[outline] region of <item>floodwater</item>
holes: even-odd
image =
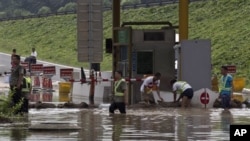
[[[141,140],[146,141],[190,141],[203,140],[220,141],[229,140],[229,128],[230,124],[246,124],[250,123],[250,109],[232,109],[229,111],[225,111],[221,109],[179,109],[175,108],[149,109],[128,109],[126,115],[122,115],[118,113],[114,115],[109,115],[107,108],[98,108],[96,109],[86,109],[82,110],[76,109],[40,109],[42,110],[31,109],[27,116],[27,120],[21,123],[16,123],[16,125],[2,124],[0,128],[0,133],[1,141],[44,141],[78,141],[137,141]]]
[[[229,111],[225,111],[222,109],[202,109],[194,108],[190,109],[170,108],[161,108],[127,109],[127,115],[122,115],[117,112],[115,115],[109,115],[108,111],[108,107],[107,105],[102,108],[90,109],[39,109],[30,109],[29,114],[25,116],[22,121],[14,124],[0,124],[0,141],[141,141],[194,141],[198,140],[211,141],[225,141],[229,140],[229,130],[230,124],[250,124],[250,109],[246,108],[240,109],[232,109]],[[59,95],[57,91],[55,92],[38,92],[31,95],[30,102],[42,101],[45,102],[64,102],[68,101],[68,95]],[[84,101],[88,101],[88,97],[74,95],[72,99],[80,99]],[[95,99],[95,104],[102,103],[102,99]]]

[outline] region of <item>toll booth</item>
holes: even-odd
[[[157,72],[160,72],[162,76],[161,78],[160,89],[162,91],[168,91],[171,89],[170,86],[169,81],[175,77],[175,51],[173,47],[175,44],[175,28],[167,21],[167,27],[163,28],[155,29],[134,29],[130,26],[123,25],[123,27],[117,28],[114,29],[117,36],[114,37],[113,50],[113,72],[116,70],[123,70],[123,76],[127,78],[142,78],[146,75],[153,75]],[[143,82],[134,82],[128,81],[129,95],[129,102],[132,104],[141,101],[140,87]]]

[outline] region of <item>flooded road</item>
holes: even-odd
[[[109,115],[108,108],[98,109],[88,109],[84,110],[72,109],[40,109],[42,110],[31,109],[26,123],[16,123],[19,125],[12,126],[5,124],[1,124],[0,131],[1,141],[33,141],[42,140],[61,141],[113,141],[137,141],[141,140],[146,141],[167,141],[165,140],[174,141],[186,141],[203,140],[220,141],[229,140],[229,124],[246,124],[250,123],[250,109],[232,109],[229,111],[224,111],[221,109],[192,109],[186,110],[173,108],[151,109],[128,109],[127,115],[123,115],[117,114],[113,115]]]

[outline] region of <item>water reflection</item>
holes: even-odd
[[[126,116],[122,115],[110,115],[112,116],[111,119],[110,119],[113,126],[112,129],[112,139],[115,141],[119,141],[121,138],[122,133],[125,128],[122,126],[126,125]]]
[[[229,125],[232,123],[249,123],[250,119],[248,116],[250,113],[250,109],[225,111],[218,109],[192,109],[186,110],[170,108],[164,109],[127,109],[127,115],[114,114],[116,115],[109,115],[108,109],[103,109],[87,109],[83,110],[69,109],[50,109],[36,110],[34,109],[30,110],[29,119],[29,123],[34,124],[41,122],[46,122],[50,126],[59,126],[60,123],[64,123],[70,125],[76,125],[82,128],[79,130],[63,130],[62,128],[57,130],[43,130],[39,131],[29,130],[25,127],[15,128],[14,129],[0,128],[0,132],[1,140],[19,140],[23,141],[46,140],[55,140],[66,141],[70,140],[89,141],[118,141],[123,140],[136,141],[140,140],[147,141],[155,140],[162,141],[171,140],[175,141],[198,140],[229,140]],[[5,135],[7,131],[9,134]]]
[[[10,132],[10,140],[13,141],[25,141],[27,137],[27,129],[21,128],[12,128]]]
[[[223,110],[221,113],[221,127],[223,131],[229,132],[230,130],[230,124],[234,123],[233,122],[233,117],[232,113],[228,110]]]

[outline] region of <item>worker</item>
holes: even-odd
[[[182,108],[185,108],[190,107],[191,103],[191,100],[193,96],[193,90],[191,86],[187,82],[183,81],[178,81],[175,79],[174,79],[170,81],[170,86],[171,84],[173,92],[174,96],[173,94],[174,97],[173,98],[174,102],[179,102],[181,98],[182,99],[181,104]],[[177,100],[176,101],[176,96],[178,92],[180,94]]]
[[[29,99],[29,98],[31,91],[32,87],[31,86],[31,78],[27,75],[26,70],[25,68],[24,70],[23,82],[22,87],[22,93],[23,103],[21,107],[21,111],[24,113],[28,113]]]
[[[23,68],[20,64],[20,56],[18,55],[14,55],[13,58],[13,67],[11,69],[11,75],[9,83],[10,84],[10,88],[12,95],[12,100],[13,106],[15,106],[20,103],[22,99],[21,95],[22,89],[23,72]],[[16,112],[15,110],[15,114],[17,114],[21,112],[19,108]]]
[[[11,57],[11,61],[13,58],[15,54],[16,56],[16,49],[13,49],[12,52]]]
[[[143,100],[148,104],[155,104],[155,100],[153,95],[153,91],[156,90],[159,98],[162,102],[163,100],[162,96],[161,98],[159,87],[160,87],[160,80],[161,74],[158,72],[153,75],[155,76],[148,76],[143,82],[140,88],[141,95]]]
[[[36,64],[37,54],[36,50],[34,49],[36,48],[32,48],[32,50],[30,58],[31,60],[30,59],[31,63],[30,61],[31,64]]]
[[[113,114],[116,109],[120,109],[119,110],[121,114],[126,114],[126,106],[128,102],[127,97],[128,99],[127,92],[127,86],[126,82],[122,77],[122,71],[116,71],[115,74],[115,81],[116,79],[114,86],[114,90],[113,94],[114,94],[113,102],[111,104],[109,108],[109,112]]]
[[[225,109],[229,109],[230,108],[230,104],[231,98],[233,91],[233,77],[229,74],[228,73],[228,68],[226,66],[222,66],[221,69],[221,73],[222,75],[220,79],[219,86],[219,98],[221,98],[222,107]]]

